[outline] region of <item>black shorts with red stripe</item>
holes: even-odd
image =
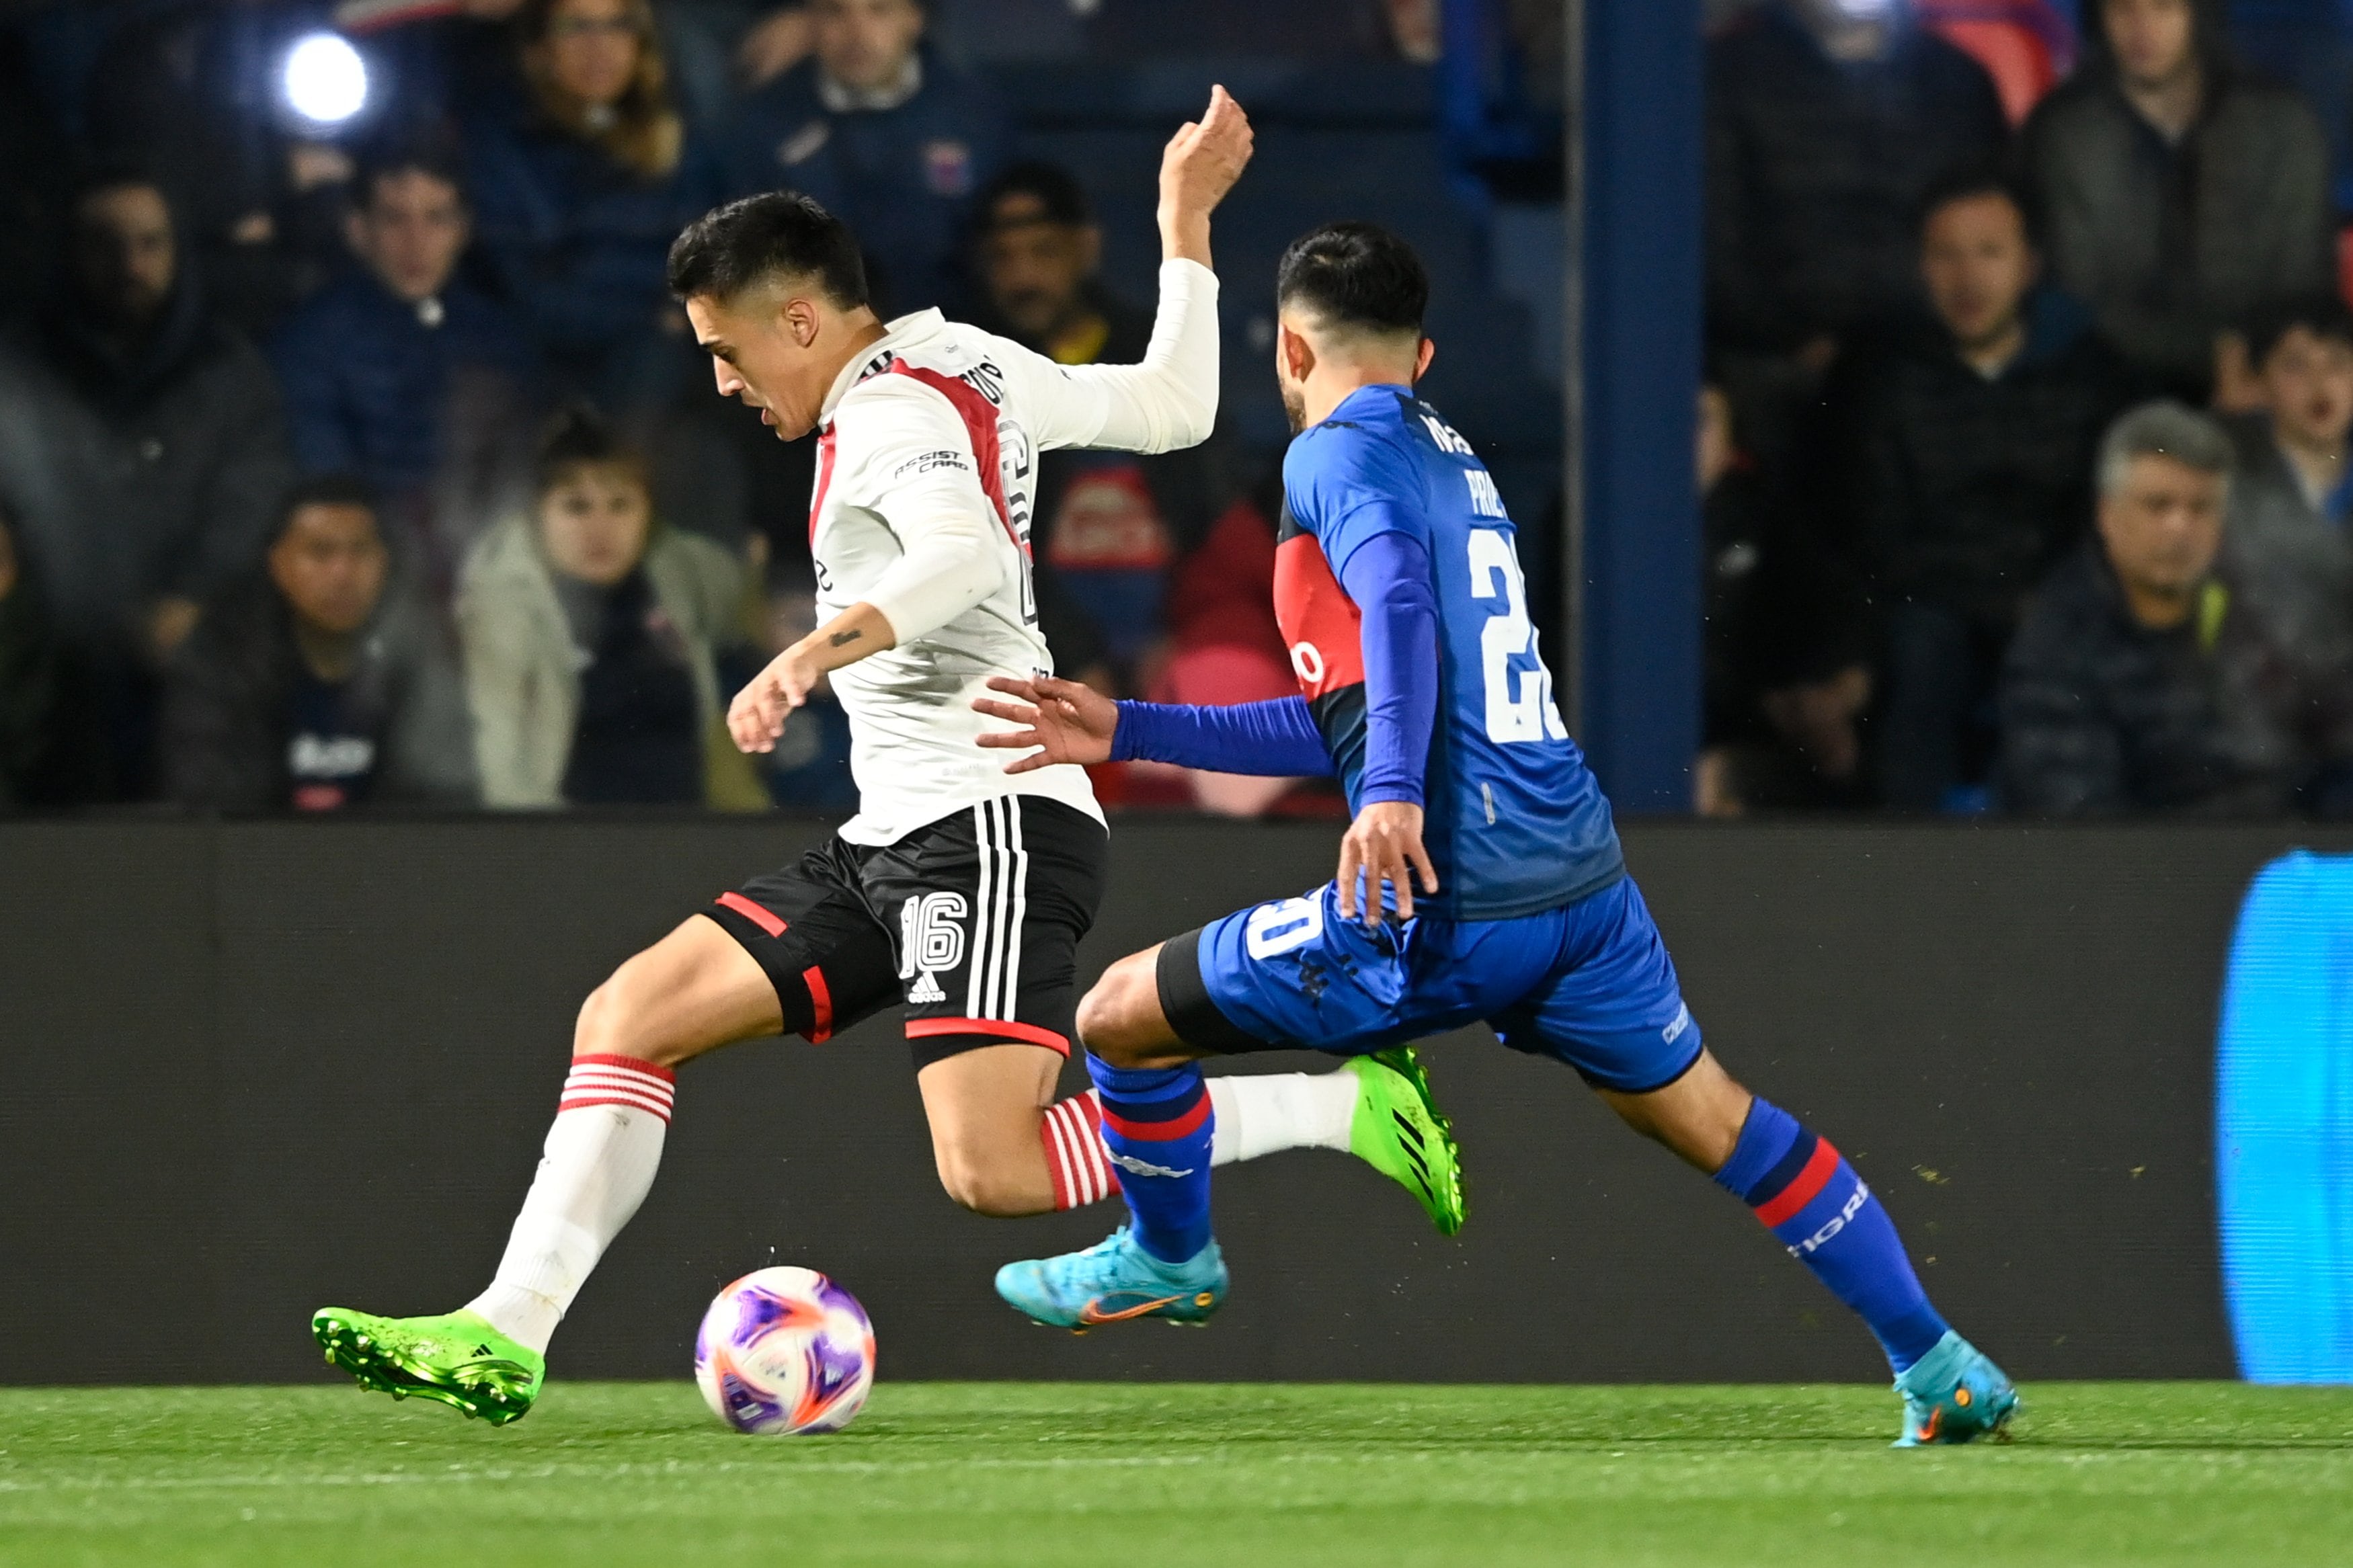
[[[786,1030],[818,1043],[899,1001],[917,1068],[976,1047],[1010,1041],[1040,1045],[1067,1056],[1075,1035],[1076,947],[1092,923],[1104,887],[1108,834],[1093,817],[1048,798],[1011,795],[982,802],[918,828],[888,847],[860,846],[835,837],[794,865],[723,893],[702,912],[737,938],[776,987]]]

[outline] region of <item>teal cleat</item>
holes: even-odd
[[[1178,1264],[1165,1263],[1142,1250],[1124,1226],[1094,1247],[1053,1258],[1007,1264],[997,1274],[995,1283],[1001,1299],[1039,1323],[1080,1331],[1103,1324],[1152,1317],[1180,1324],[1201,1326],[1219,1310],[1230,1280],[1216,1241],[1212,1240],[1193,1258]]]
[[[2015,1386],[1999,1367],[1955,1331],[1948,1331],[1929,1353],[1896,1378],[1894,1388],[1905,1398],[1905,1427],[1894,1447],[1966,1443],[1987,1434],[2007,1441],[2007,1425],[2021,1405]]]

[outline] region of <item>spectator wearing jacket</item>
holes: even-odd
[[[747,762],[726,740],[713,652],[735,637],[742,609],[742,575],[736,561],[708,540],[659,526],[653,518],[644,463],[601,419],[577,410],[560,416],[542,448],[534,505],[498,524],[478,542],[467,563],[457,607],[484,802],[497,808],[593,804],[704,804],[723,808],[757,808],[766,802]]]
[[[1768,0],[1710,43],[1706,68],[1706,276],[1708,331],[1750,429],[1769,459],[1783,453],[1791,411],[1846,341],[1865,326],[1919,303],[1915,216],[1931,183],[1952,167],[1985,163],[2009,134],[1998,92],[1977,61],[1913,20],[1900,5],[1867,12],[1830,0]]]
[[[2223,550],[2224,564],[2245,599],[2272,623],[2278,636],[2316,659],[2339,658],[2353,667],[2353,477],[2348,441],[2353,435],[2353,313],[2333,294],[2267,307],[2250,321],[2245,338],[2264,411],[2232,420],[2238,458]]]
[[[666,251],[679,230],[715,203],[716,170],[673,103],[649,0],[528,0],[516,17],[525,93],[475,106],[465,125],[476,240],[485,268],[565,389],[621,414],[659,410],[684,389],[698,362],[683,318],[665,289]]]
[[[130,169],[106,168],[84,178],[69,203],[65,285],[38,315],[0,347],[0,490],[16,520],[18,549],[43,586],[73,689],[74,742],[88,788],[106,796],[139,798],[152,789],[153,671],[195,626],[200,603],[258,563],[277,500],[290,478],[280,396],[267,363],[241,334],[212,312],[182,250],[171,209],[154,182]]]
[[[233,586],[213,605],[168,668],[162,749],[169,797],[185,805],[229,812],[328,812],[376,803],[470,805],[475,796],[463,695],[437,624],[387,589],[391,562],[368,488],[353,476],[325,475],[300,481],[286,500],[263,572]]]
[[[470,224],[455,164],[433,150],[414,146],[375,155],[360,165],[346,231],[355,264],[286,323],[271,348],[285,396],[295,458],[308,473],[353,473],[380,497],[380,519],[403,551],[414,548],[445,587],[491,500],[508,451],[526,436],[535,370],[529,344],[508,314],[457,275]]]
[[[1877,773],[1881,800],[1903,810],[1933,810],[1966,803],[1991,763],[1993,690],[2024,597],[2089,525],[2093,457],[2105,426],[2130,399],[2126,371],[2071,301],[2038,285],[2042,265],[2021,198],[1997,174],[1959,173],[1936,184],[1924,205],[1917,261],[1931,310],[1921,321],[1857,349],[1831,378],[1820,439],[1804,484],[1809,522],[1823,531],[1820,611],[1809,665],[1818,681],[1871,672],[1877,702]]]
[[[813,55],[748,98],[727,144],[727,184],[738,196],[787,186],[813,196],[849,223],[866,247],[870,279],[885,316],[935,306],[956,310],[965,302],[964,225],[974,195],[996,173],[1008,135],[1003,111],[992,95],[922,45],[928,16],[924,0],[809,0]]]
[[[2315,666],[2284,645],[2218,570],[2233,457],[2228,435],[2211,418],[2171,402],[2135,408],[2115,424],[2101,447],[2097,536],[2058,569],[2038,595],[2005,665],[2001,695],[2003,794],[2010,808],[2027,814],[2059,816],[2158,812],[2274,816],[2304,805],[2341,812],[2353,746],[2353,698],[2344,666]]]
[[[2227,329],[2270,300],[2324,291],[2334,282],[2327,142],[2313,114],[2291,91],[2255,80],[2232,67],[2221,39],[2220,20],[2206,0],[2102,0],[2090,9],[2086,65],[2040,105],[2024,133],[2024,162],[2048,230],[2053,277],[2093,307],[2102,331],[2133,363],[2182,396],[2202,402],[2216,378],[2218,347]]]

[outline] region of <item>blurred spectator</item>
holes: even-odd
[[[2101,331],[2136,365],[2189,400],[2202,401],[2216,380],[2218,343],[2226,328],[2270,299],[2327,290],[2334,276],[2327,142],[2311,112],[2288,90],[2252,80],[2231,65],[2211,8],[2199,0],[2098,0],[2082,70],[2040,106],[2025,132],[2025,163],[2048,230],[2053,277],[2094,307]]]
[[[2061,816],[2145,811],[2267,814],[2306,804],[2333,812],[2344,808],[2346,763],[2353,755],[2353,711],[2345,668],[2313,667],[2284,648],[2215,570],[2223,531],[2232,454],[2228,436],[2210,418],[2175,403],[2136,408],[2113,426],[2100,450],[2097,535],[2054,574],[2037,596],[2010,653],[2002,685],[2003,776],[2007,805],[2020,812]]]
[[[299,35],[316,27],[315,12],[288,0],[183,0],[135,13],[113,33],[90,76],[81,118],[92,145],[103,155],[136,163],[156,175],[182,218],[182,245],[202,269],[217,310],[253,338],[265,337],[285,312],[322,281],[336,255],[336,205],[351,167],[345,155],[328,141],[297,134],[279,81],[285,56]]]
[[[288,321],[272,346],[297,460],[307,471],[355,473],[380,496],[379,521],[416,567],[446,591],[463,550],[494,502],[476,491],[497,488],[503,454],[527,427],[533,367],[529,346],[505,312],[455,274],[470,225],[455,165],[435,151],[415,146],[372,155],[360,167],[346,229],[355,265]]]
[[[1834,715],[1834,721],[1807,726],[1813,714],[1794,696],[1776,692],[1776,684],[1790,675],[1791,566],[1777,500],[1736,437],[1730,400],[1712,383],[1700,394],[1695,468],[1702,501],[1704,612],[1702,752],[1694,768],[1694,809],[1703,816],[1733,816],[1750,807],[1779,808],[1826,804],[1856,776],[1859,745],[1853,721],[1871,694],[1868,670],[1861,667],[1837,671],[1810,700]],[[1822,750],[1810,752],[1807,742],[1820,742]]]
[[[1707,47],[1707,326],[1714,343],[1740,356],[1722,358],[1732,392],[1768,456],[1784,448],[1791,409],[1858,327],[1914,306],[1919,298],[1915,223],[1920,200],[1934,179],[1956,166],[1984,164],[2002,145],[2008,132],[1995,88],[1976,61],[1915,22],[1895,0],[1856,5],[1834,0],[1773,0],[1741,18]]]
[[[150,785],[154,668],[195,625],[199,602],[258,562],[275,501],[290,476],[280,395],[266,362],[237,331],[215,316],[180,253],[171,211],[155,183],[136,172],[112,168],[86,177],[70,202],[66,286],[15,341],[0,346],[0,490],[16,510],[21,550],[38,575],[77,682],[76,717],[95,725],[97,776],[86,787],[134,796]]]
[[[1081,0],[1071,8],[1086,18],[1089,53],[1127,60],[1200,54],[1212,39],[1216,49],[1231,55],[1299,58],[1380,56],[1392,47],[1394,0],[1315,0],[1311,4],[1270,3],[1266,0],[1192,0],[1179,6],[1164,0]],[[1506,0],[1495,7],[1517,15],[1545,10],[1544,0]],[[1559,6],[1551,6],[1556,23]]]
[[[527,97],[511,107],[469,116],[467,141],[478,247],[490,273],[566,388],[624,414],[659,409],[683,390],[699,361],[663,280],[667,249],[678,231],[717,200],[716,173],[672,103],[649,0],[526,0],[516,19]]]
[[[811,814],[849,815],[857,810],[858,790],[850,770],[849,722],[828,680],[821,680],[801,709],[795,710],[772,752],[750,759],[772,803],[780,808]],[[814,576],[804,572],[788,573],[769,591],[758,643],[721,662],[721,689],[723,694],[747,682],[767,661],[815,630],[818,623]]]
[[[215,601],[168,670],[162,748],[168,796],[185,805],[234,812],[321,811],[393,802],[471,804],[475,795],[463,695],[437,626],[387,589],[391,563],[367,487],[354,477],[329,475],[301,481],[288,496],[263,571]]]
[[[2020,198],[1998,175],[1957,174],[1937,184],[1924,205],[1917,263],[1933,311],[1919,326],[1859,347],[1832,374],[1806,496],[1841,581],[1824,585],[1845,598],[1818,616],[1810,664],[1819,671],[1857,672],[1877,664],[1879,793],[1886,805],[1914,811],[1959,805],[1992,761],[1995,683],[2024,596],[2078,538],[2089,519],[2091,462],[2105,426],[2130,399],[2123,367],[2069,300],[2037,286],[2041,265]]]
[[[2253,319],[2247,340],[2266,411],[2234,422],[2239,451],[2223,556],[2233,582],[2284,639],[2313,658],[2341,658],[2353,664],[2353,467],[2348,467],[2348,432],[2353,432],[2353,313],[2333,294],[2269,307]]]
[[[2076,37],[2068,19],[2074,7],[2070,0],[2064,15],[2048,0],[1912,0],[1922,23],[1978,61],[1987,70],[2000,96],[2006,116],[2013,126],[2021,123],[2042,97],[2073,68]]]
[[[458,607],[484,801],[501,808],[588,804],[702,803],[723,808],[758,807],[766,802],[747,762],[726,739],[713,649],[735,638],[742,585],[737,562],[706,540],[661,527],[652,516],[644,463],[597,417],[577,411],[560,416],[542,449],[534,509],[504,520],[478,543],[467,563]]]
[[[450,122],[461,113],[522,93],[509,25],[523,0],[338,0],[329,16],[334,26],[359,47],[369,71],[371,99],[383,104],[384,113],[369,117],[374,135],[408,136]]]
[[[1212,447],[1154,456],[1079,450],[1041,453],[1030,539],[1041,582],[1040,612],[1047,635],[1063,665],[1076,671],[1108,662],[1119,690],[1146,690],[1167,658],[1169,575],[1177,563],[1202,544],[1220,507]],[[1101,240],[1084,194],[1072,175],[1053,164],[1016,164],[992,182],[979,199],[979,268],[989,315],[998,330],[1063,364],[1141,361],[1151,336],[1152,316],[1112,296],[1096,279]]]
[[[42,802],[52,769],[58,691],[54,642],[40,599],[17,557],[7,516],[0,512],[0,814]]]
[[[813,55],[746,100],[729,140],[726,179],[731,194],[744,195],[786,186],[807,193],[851,223],[865,248],[877,302],[886,316],[932,306],[961,307],[963,226],[972,195],[997,171],[1008,135],[1004,113],[989,92],[922,45],[928,15],[922,0],[809,0]]]

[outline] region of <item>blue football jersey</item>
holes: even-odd
[[[1561,719],[1528,614],[1515,533],[1493,479],[1466,440],[1404,387],[1377,384],[1353,393],[1326,421],[1294,438],[1284,458],[1285,509],[1278,543],[1274,587],[1278,620],[1294,668],[1355,810],[1365,758],[1366,720],[1359,610],[1341,586],[1339,570],[1362,542],[1385,531],[1409,533],[1428,552],[1439,612],[1439,698],[1425,778],[1425,841],[1441,881],[1435,900],[1416,894],[1416,910],[1461,921],[1509,920],[1582,899],[1624,874],[1609,806]]]

